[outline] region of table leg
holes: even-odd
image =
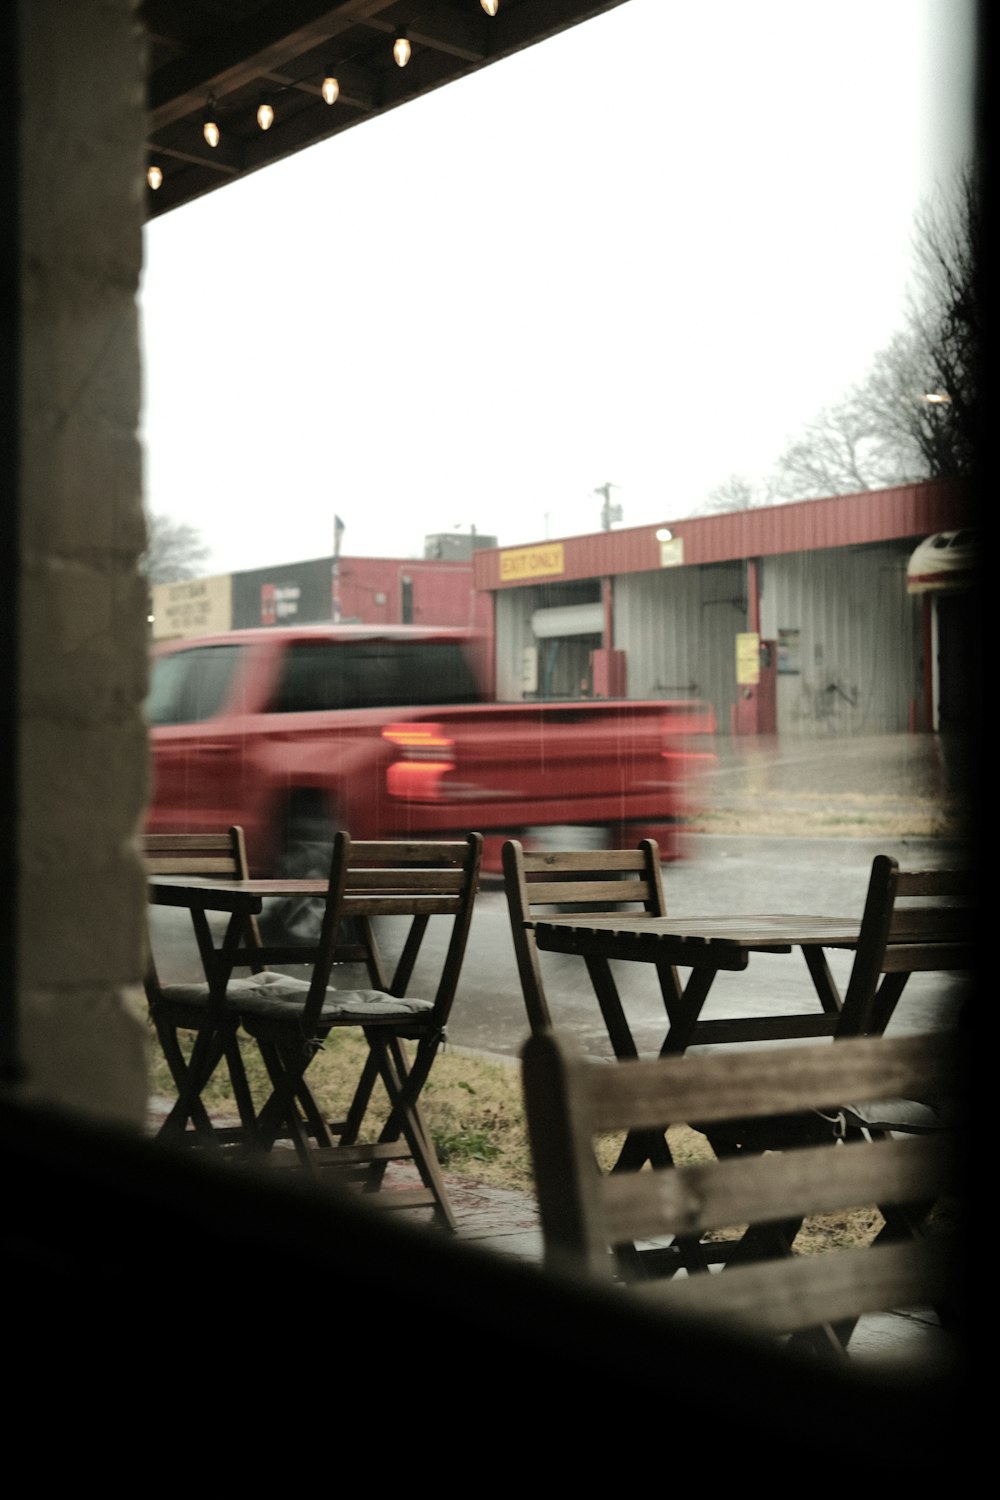
[[[831,973],[824,948],[811,946],[802,948],[803,955],[813,981],[822,1009],[826,1014],[837,1015],[842,1011],[842,1001],[836,984]]]
[[[883,1035],[909,978],[909,974],[905,972],[899,973],[891,973],[884,974],[873,998],[868,1016],[862,1019],[863,1034],[879,1036]]]
[[[660,1050],[660,1056],[683,1054],[689,1045],[717,971],[707,967],[694,968],[690,972],[686,983],[681,989],[675,970],[657,965],[661,988],[669,1022],[669,1029]]]
[[[602,957],[586,956],[585,962],[595,993],[615,1056],[618,1060],[638,1058],[638,1051],[624,1013],[619,993],[607,959]]]

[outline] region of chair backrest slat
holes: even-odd
[[[693,1277],[683,1281],[652,1281],[638,1288],[645,1300],[658,1306],[748,1326],[762,1335],[781,1335],[821,1327],[896,1308],[926,1308],[941,1304],[953,1291],[957,1274],[955,1250],[951,1243],[892,1243],[837,1253],[831,1266],[827,1256],[812,1255],[737,1267],[720,1276]],[[843,1354],[831,1338],[827,1346],[831,1354]]]
[[[382,864],[394,867],[414,865],[434,866],[449,862],[464,866],[468,856],[468,843],[466,839],[456,840],[401,840],[356,840],[351,843],[351,868]]]
[[[347,873],[346,890],[350,893],[363,891],[394,892],[423,892],[434,894],[462,891],[465,874],[463,868],[415,868],[408,863],[396,868],[385,867],[373,868],[356,866],[353,859]]]
[[[409,893],[402,891],[392,892],[374,891],[370,894],[364,894],[348,889],[344,894],[342,904],[344,915],[361,914],[368,916],[452,914],[461,911],[463,903],[461,893],[436,895],[415,891]]]
[[[596,879],[571,881],[550,879],[529,883],[531,909],[536,913],[543,909],[555,906],[585,909],[596,905],[605,909],[614,909],[625,903],[648,903],[650,890],[647,880],[637,877],[629,879]]]
[[[974,884],[970,872],[962,868],[935,868],[931,869],[901,869],[897,872],[897,898],[920,897],[958,897],[967,901],[972,895]]]
[[[215,875],[244,878],[236,874],[231,857],[225,856],[204,855],[195,859],[181,852],[160,853],[155,851],[145,851],[144,861],[149,872],[158,874]]]

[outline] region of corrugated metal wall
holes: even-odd
[[[910,544],[894,543],[766,558],[760,564],[761,637],[778,645],[777,731],[809,735],[905,732],[921,692],[921,614],[919,602],[907,594],[905,569]],[[626,650],[629,698],[699,697],[714,704],[720,733],[730,733],[736,694],[736,636],[749,628],[745,566],[741,563],[637,574],[614,580],[615,645]]]
[[[764,559],[761,565],[761,636],[779,642],[778,731],[809,735],[897,733],[909,729],[911,708],[921,699],[921,605],[906,589],[906,566],[910,544],[890,543]]]
[[[534,589],[517,589],[497,593],[495,601],[495,640],[496,696],[499,701],[519,700],[524,696],[522,676],[524,650],[536,644],[531,626]]]
[[[698,698],[710,701],[715,706],[720,732],[729,733],[732,705],[735,701],[735,635],[747,629],[745,565],[741,562],[691,568],[671,568],[614,579],[614,645],[627,653],[628,697],[633,698]]]

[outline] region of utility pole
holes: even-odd
[[[341,608],[339,584],[340,580],[340,564],[339,564],[342,535],[345,529],[345,524],[339,516],[334,514],[334,545],[331,575],[331,619],[333,623],[340,623],[341,617]]]
[[[610,498],[610,490],[620,487],[607,481],[603,486],[596,487],[593,493],[603,496],[603,504],[601,514],[601,526],[603,531],[610,531],[613,522],[620,522],[622,518],[622,508],[620,504],[612,505]]]

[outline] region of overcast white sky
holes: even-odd
[[[966,159],[971,135],[974,0],[629,0],[618,9],[148,224],[142,295],[147,508],[196,527],[212,551],[205,571],[222,573],[330,555],[334,513],[343,518],[345,555],[422,556],[426,534],[474,528],[506,545],[598,530],[605,482],[628,527],[693,514],[732,473],[763,479],[790,437],[867,373],[872,357],[900,326],[910,281],[914,212]]]

